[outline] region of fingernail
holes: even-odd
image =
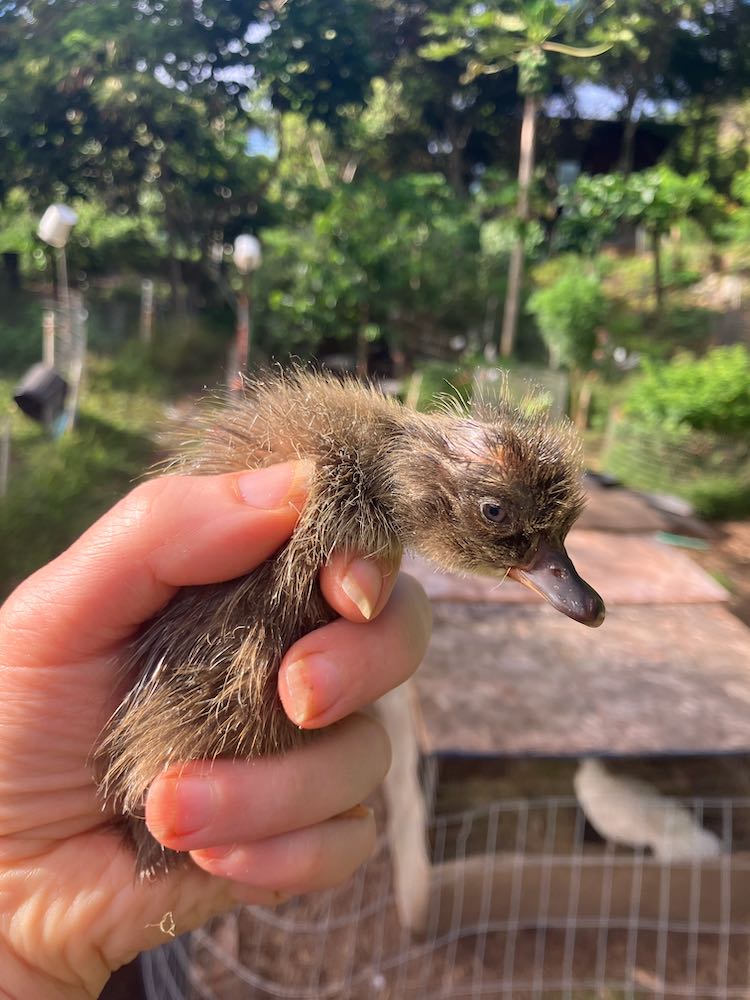
[[[362,804],[359,804],[333,817],[335,819],[363,819],[373,815],[374,811],[369,807]]]
[[[202,859],[209,862],[215,862],[227,859],[235,851],[235,845],[221,845],[209,848],[203,848],[197,851],[191,852]]]
[[[303,725],[332,707],[340,698],[344,691],[344,679],[338,666],[326,657],[319,654],[313,654],[307,657],[294,661],[285,668],[284,675],[286,690],[284,702],[287,713],[293,722],[298,725]]]
[[[258,509],[273,510],[295,501],[303,502],[312,478],[313,466],[309,461],[283,463],[244,473],[238,477],[237,486],[242,499],[250,506]]]
[[[213,819],[216,807],[215,787],[212,780],[204,777],[190,776],[176,776],[163,778],[155,804],[148,812],[149,829],[161,841],[188,836],[208,827]]]
[[[351,561],[342,580],[342,588],[347,597],[356,605],[365,619],[369,621],[372,617],[383,587],[383,574],[379,565],[373,560],[359,557]]]

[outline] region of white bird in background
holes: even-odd
[[[606,840],[634,848],[649,847],[657,859],[666,862],[681,862],[718,856],[722,849],[721,840],[698,823],[692,813],[674,800],[664,796],[653,786],[642,780],[611,774],[598,759],[587,758],[582,760],[574,778],[575,792],[583,813],[597,832]]]

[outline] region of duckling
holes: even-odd
[[[715,857],[722,853],[722,842],[713,832],[702,827],[693,814],[677,801],[663,795],[650,783],[624,775],[613,774],[596,758],[587,758],[582,760],[574,777],[574,786],[577,798],[584,814],[596,831],[606,840],[634,848],[650,848],[654,857],[665,863],[677,863]]]
[[[601,597],[579,577],[564,549],[564,539],[583,507],[579,446],[570,428],[507,402],[476,403],[471,415],[457,403],[445,402],[435,413],[420,414],[362,383],[299,369],[249,378],[239,398],[211,408],[200,418],[197,438],[178,453],[167,471],[212,475],[264,466],[293,458],[311,458],[316,469],[309,496],[290,541],[252,573],[226,583],[182,589],[134,640],[123,665],[136,681],[106,727],[97,754],[102,797],[120,819],[124,835],[134,848],[138,873],[149,878],[182,863],[186,856],[163,848],[150,835],[143,820],[144,795],[157,774],[171,764],[226,756],[246,758],[283,753],[309,737],[287,719],[277,695],[277,672],[284,653],[297,639],[335,617],[318,588],[318,573],[335,549],[395,559],[403,547],[427,557],[444,570],[516,578],[570,618],[593,627],[601,624],[605,611]]]

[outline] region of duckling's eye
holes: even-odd
[[[481,504],[481,511],[485,519],[495,524],[501,524],[505,522],[507,515],[505,510],[499,505],[491,501],[483,501]]]

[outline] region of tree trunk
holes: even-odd
[[[634,108],[639,95],[639,91],[628,94],[623,119],[623,133],[617,169],[627,177],[632,171],[634,164],[634,151],[637,122],[633,116]]]
[[[445,120],[445,134],[451,148],[447,154],[447,178],[452,189],[457,196],[462,198],[466,195],[465,168],[465,148],[471,133],[471,129],[468,125],[460,126],[455,110],[451,109]]]
[[[524,235],[525,225],[529,219],[529,195],[534,166],[536,119],[538,107],[538,99],[536,95],[526,94],[524,102],[519,161],[517,217],[521,230],[517,237],[511,253],[500,346],[501,357],[509,357],[513,352],[516,338],[524,265]]]
[[[447,167],[448,180],[451,188],[457,197],[462,197],[465,193],[463,178],[463,166],[461,150],[453,146],[448,154]]]
[[[654,279],[655,307],[655,311],[657,315],[661,314],[663,305],[664,294],[662,268],[661,247],[661,237],[658,231],[653,231],[651,235],[653,259],[654,270],[653,273]]]
[[[637,123],[630,115],[624,122],[623,134],[620,155],[618,163],[618,170],[627,176],[632,172],[634,164],[634,148]]]
[[[582,432],[586,430],[588,426],[590,407],[592,399],[594,386],[597,380],[597,373],[590,371],[583,375],[577,395],[577,402],[575,410],[575,425],[578,430]]]
[[[171,301],[175,314],[181,321],[186,322],[188,317],[187,296],[187,291],[184,283],[181,263],[175,254],[174,250],[171,249],[169,259],[169,281],[170,285]],[[174,245],[170,240],[170,246]]]
[[[356,344],[356,373],[359,378],[367,378],[368,373],[369,351],[369,342],[367,338],[367,325],[369,317],[367,306],[363,306],[360,311],[360,322],[357,329]]]
[[[4,270],[6,274],[9,287],[15,291],[20,290],[21,286],[20,265],[19,253],[7,251],[2,254]]]
[[[705,96],[699,101],[697,113],[693,115],[689,125],[689,129],[692,134],[690,161],[690,167],[691,171],[696,171],[700,168],[701,154],[701,149],[708,119],[709,99]]]

